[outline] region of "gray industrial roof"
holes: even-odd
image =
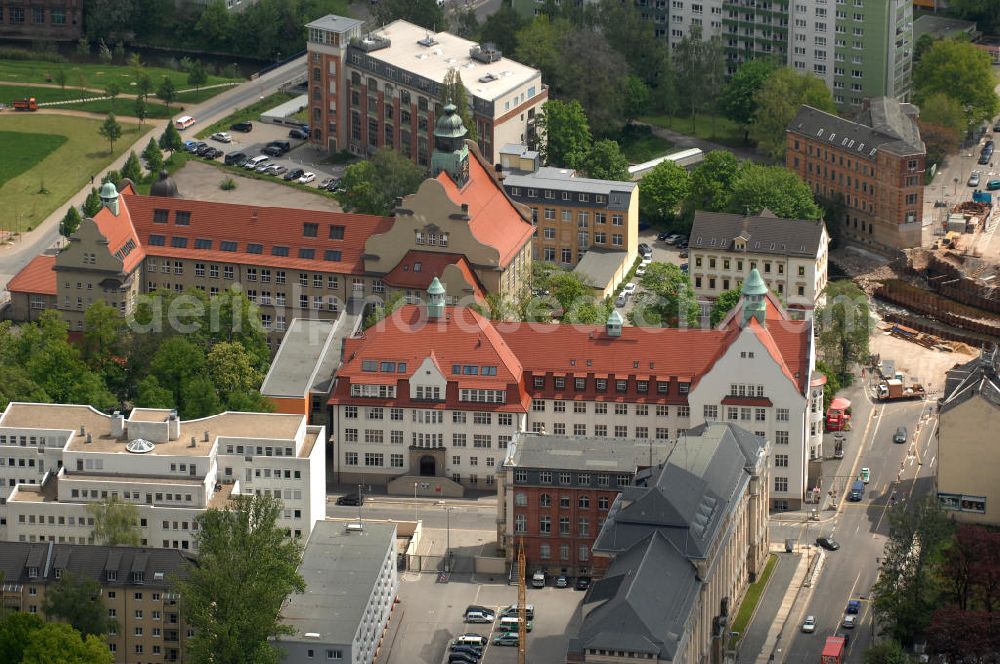
[[[168,588],[177,577],[187,576],[186,561],[194,559],[190,553],[174,549],[135,547],[117,547],[55,543],[0,542],[0,569],[5,583],[29,583],[27,567],[37,568],[38,576],[29,580],[33,583],[54,582],[56,578],[54,569],[58,569],[95,580],[104,585],[130,585],[132,572],[143,572],[143,585],[155,588]],[[107,571],[117,572],[117,581],[107,581]]]
[[[779,218],[765,210],[760,216],[746,217],[736,214],[696,211],[690,237],[691,249],[733,250],[733,240],[738,237],[746,238],[746,252],[772,254],[788,256],[817,257],[825,226],[822,221]]]
[[[530,159],[537,159],[539,155],[538,150],[531,150],[523,144],[511,143],[506,144],[500,149],[499,154],[513,155]]]
[[[295,636],[280,636],[280,641],[303,641],[305,633],[319,634],[319,638],[309,638],[310,642],[333,644],[350,644],[355,637],[377,580],[388,550],[395,547],[396,528],[394,524],[364,522],[362,531],[348,531],[348,522],[332,521],[318,521],[309,538],[299,570],[306,584],[305,593],[291,595],[282,612],[283,622],[296,630]]]
[[[623,203],[616,205],[609,199],[607,207],[611,209],[628,209],[630,195],[639,188],[637,183],[579,177],[575,176],[573,170],[545,166],[532,173],[513,171],[506,175],[503,181],[504,188],[514,187],[531,188],[539,190],[547,189],[559,191],[608,195],[619,194],[623,197]],[[521,202],[533,200],[522,195],[513,198]],[[542,191],[537,191],[536,199],[543,203]],[[555,204],[561,204],[558,198],[548,200]]]
[[[588,250],[582,257],[573,270],[585,283],[595,288],[605,289],[612,280],[627,258],[627,252],[609,250],[595,247]]]
[[[520,433],[510,445],[506,464],[519,468],[569,470],[596,472],[634,472],[638,466],[649,466],[650,455],[656,464],[666,458],[673,446],[673,442],[663,440],[643,439],[614,439],[590,437],[578,437],[530,433]]]
[[[325,30],[329,30],[337,32],[343,32],[359,25],[363,25],[362,21],[356,19],[330,14],[307,24],[305,27]]]
[[[294,319],[289,326],[260,389],[263,395],[273,397],[302,397],[312,390],[327,391],[332,377],[340,362],[340,346],[334,343],[334,333],[341,320]]]
[[[916,110],[913,106],[899,102],[889,97],[880,97],[869,100],[869,108],[859,115],[856,122],[851,121],[806,105],[802,106],[796,116],[788,126],[787,130],[813,139],[826,141],[838,149],[852,152],[861,158],[873,161],[878,150],[885,150],[896,155],[908,155],[926,152],[913,116]]]
[[[961,365],[957,365],[947,372],[945,394],[939,410],[943,413],[977,395],[996,406],[1000,406],[1000,350],[995,347],[982,350],[980,357]]]
[[[913,18],[913,36],[914,42],[925,34],[929,34],[935,39],[951,38],[963,33],[973,35],[977,32],[977,26],[975,22],[937,15],[925,14]]]

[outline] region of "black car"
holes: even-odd
[[[638,245],[638,249],[640,253],[645,253],[651,251],[651,249],[649,245],[645,243],[641,243]]]
[[[360,506],[364,504],[364,500],[363,495],[355,493],[342,495],[336,501],[336,505],[345,506]]]
[[[816,544],[825,549],[832,551],[838,550],[841,546],[831,537],[820,537],[816,539]]]
[[[242,121],[234,124],[230,126],[230,131],[237,131],[245,133],[251,132],[253,128],[252,122],[248,121]]]
[[[479,658],[468,653],[460,652],[453,652],[449,654],[448,661],[449,664],[477,664]]]
[[[203,142],[194,142],[187,147],[189,153],[198,154],[199,150],[203,150],[209,147],[207,143]]]
[[[308,139],[308,134],[301,129],[290,129],[288,136],[295,139]]]
[[[296,180],[300,178],[304,175],[305,171],[300,168],[296,168],[291,170],[285,174],[283,179],[287,181]]]
[[[986,165],[990,163],[991,154],[984,151],[981,155],[978,160],[978,165]]]
[[[214,147],[210,147],[204,154],[200,155],[206,159],[213,160],[223,155],[222,151]]]
[[[226,154],[224,161],[225,165],[232,165],[237,164],[241,161],[246,159],[247,155],[243,152],[236,151]]]
[[[459,645],[453,644],[450,648],[450,654],[463,654],[471,657],[477,660],[481,658],[482,654],[482,650],[470,645]]]
[[[275,147],[279,149],[284,153],[289,152],[292,146],[290,142],[285,140],[275,140],[268,143],[267,144],[268,147]]]
[[[996,121],[993,126],[993,131],[996,132],[1000,132],[1000,120]]]
[[[274,157],[282,156],[283,152],[278,146],[268,145],[261,150],[261,154],[262,154]]]
[[[586,591],[590,587],[591,581],[591,577],[587,576],[580,576],[577,580],[575,586],[575,590]]]
[[[664,241],[672,234],[668,232],[663,232],[657,235],[657,240],[660,241]]]

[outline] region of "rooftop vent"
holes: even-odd
[[[478,81],[481,83],[487,83],[492,82],[498,80],[498,77],[492,73],[488,73],[483,76],[479,77]]]
[[[346,527],[346,532],[363,532],[363,523],[348,523]]]
[[[321,635],[319,633],[313,632],[307,632],[303,634],[304,638],[315,639],[319,639]]]
[[[437,40],[428,32],[425,37],[417,42],[420,45],[424,47],[430,47],[438,44]]]
[[[136,454],[144,454],[152,451],[155,447],[154,443],[141,438],[137,438],[130,441],[125,445],[128,452]]]
[[[351,39],[350,44],[355,47],[366,52],[370,52],[390,47],[391,45],[391,40],[380,35],[374,34],[369,34],[362,38],[357,38]]]
[[[502,51],[496,47],[496,45],[490,42],[486,42],[482,44],[474,46],[470,49],[470,57],[480,62],[488,64],[498,61],[502,58]]]

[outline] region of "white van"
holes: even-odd
[[[499,626],[499,632],[519,632],[519,620],[517,617],[509,616],[500,619]],[[533,622],[530,620],[526,620],[526,631],[531,632],[533,628]]]
[[[179,130],[183,130],[191,126],[197,122],[192,116],[186,115],[175,120],[175,127]]]
[[[462,634],[457,637],[454,642],[455,645],[472,645],[481,647],[485,645],[485,638],[481,635],[473,633],[465,633],[467,634]]]
[[[514,604],[502,609],[500,613],[500,617],[518,617],[518,604]],[[525,609],[526,618],[529,620],[534,620],[534,608],[533,604],[526,604]]]
[[[270,158],[265,155],[261,155],[254,157],[247,161],[244,167],[249,170],[254,170]]]

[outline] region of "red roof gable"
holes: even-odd
[[[210,261],[254,264],[305,270],[362,273],[365,267],[361,257],[366,240],[373,234],[386,232],[394,222],[392,218],[368,215],[283,208],[141,196],[126,196],[133,223],[147,255],[195,259],[200,258]],[[305,223],[317,224],[317,237],[304,237]],[[343,227],[343,240],[330,239],[331,226]],[[167,210],[166,223],[154,223],[154,210]],[[211,249],[196,249],[196,239],[212,240]],[[186,248],[172,247],[173,237],[188,239]],[[189,212],[188,224],[177,224],[177,212]],[[276,256],[271,252],[274,246],[288,248],[288,256]],[[221,242],[235,242],[236,252],[221,250]],[[326,260],[326,251],[340,251],[339,260]],[[165,237],[162,245],[150,244],[152,234]],[[313,258],[300,257],[299,249],[313,250]],[[261,245],[261,253],[248,253],[249,244]]]
[[[54,269],[55,263],[55,256],[47,255],[39,255],[32,260],[7,283],[7,291],[12,292],[57,296],[57,281]]]
[[[804,394],[810,381],[810,360],[812,333],[811,322],[805,321],[782,320],[769,323],[766,329],[761,327],[755,320],[755,330],[762,342],[766,336],[770,338],[770,344],[764,342],[773,356],[777,353],[776,358],[783,363],[786,374],[800,390]]]
[[[383,278],[384,284],[395,287],[426,290],[434,277],[440,277],[446,267],[453,264],[461,271],[477,299],[481,299],[485,297],[483,288],[479,282],[465,256],[460,254],[451,254],[414,250],[410,250],[393,270]],[[414,269],[416,262],[420,264],[419,269]]]
[[[443,186],[449,198],[456,204],[468,204],[469,229],[478,241],[498,250],[500,266],[506,266],[531,237],[535,228],[523,218],[517,206],[508,196],[474,146],[470,146],[469,179],[463,188],[459,189],[449,176],[443,170],[436,178]]]
[[[109,252],[117,255],[123,260],[123,272],[127,274],[132,272],[143,260],[142,243],[138,239],[131,217],[132,212],[125,200],[134,200],[132,196],[128,199],[124,196],[119,196],[119,215],[114,215],[109,208],[104,207],[96,214],[92,218],[101,234],[107,239]],[[125,191],[128,192],[132,190],[127,187]]]

